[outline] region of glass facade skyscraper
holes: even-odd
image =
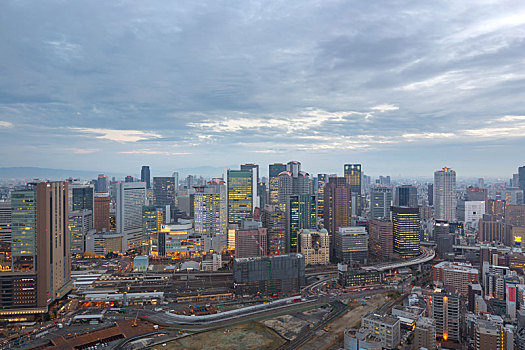
[[[240,226],[242,221],[251,218],[253,214],[253,201],[255,189],[254,191],[253,171],[231,170],[227,170],[227,194],[228,216],[228,224],[235,224]]]
[[[393,235],[393,242],[394,254],[398,255],[402,258],[410,258],[419,255],[420,249],[420,225],[419,208],[401,207],[392,206],[392,213]]]

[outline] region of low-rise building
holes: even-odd
[[[361,321],[362,328],[368,329],[374,336],[380,339],[383,348],[390,349],[396,349],[400,341],[400,322],[398,318],[391,316],[384,316],[373,313],[370,313],[362,317]]]
[[[362,269],[349,267],[348,265],[344,264],[338,264],[338,282],[341,286],[346,287],[353,287],[360,286],[381,284],[383,280],[383,273],[376,271],[367,271]]]

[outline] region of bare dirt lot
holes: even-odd
[[[370,299],[366,301],[366,304],[357,306],[330,323],[326,330],[319,330],[314,338],[299,349],[304,350],[339,349],[342,345],[343,333],[346,328],[351,328],[358,323],[363,315],[368,312],[373,311],[380,307],[387,302],[387,297],[382,294],[376,294]]]
[[[234,349],[238,350],[249,349],[253,350],[274,349],[282,345],[285,341],[270,329],[258,323],[253,322],[245,324],[223,328],[216,330],[197,334],[174,341],[168,343],[163,349],[182,349],[195,350],[206,349],[227,350]]]

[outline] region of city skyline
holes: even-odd
[[[523,32],[525,28],[525,4],[510,1],[434,4],[407,1],[382,5],[302,2],[300,6],[288,3],[257,4],[252,2],[195,4],[190,2],[173,5],[165,2],[131,3],[6,2],[2,3],[0,41],[0,75],[0,133],[6,146],[1,151],[4,166],[31,166],[86,170],[92,165],[125,173],[136,172],[137,165],[146,163],[166,176],[180,165],[185,168],[252,162],[261,164],[298,159],[311,171],[339,172],[340,164],[359,161],[367,174],[382,174],[388,167],[390,175],[431,175],[438,167],[449,166],[463,176],[503,177],[515,171],[525,136],[525,113],[521,104],[523,85]]]

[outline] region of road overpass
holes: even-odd
[[[381,272],[416,265],[428,262],[435,258],[435,252],[433,249],[421,248],[422,252],[419,256],[413,259],[402,261],[389,263],[385,263],[374,265],[361,267],[367,271],[377,271]]]

